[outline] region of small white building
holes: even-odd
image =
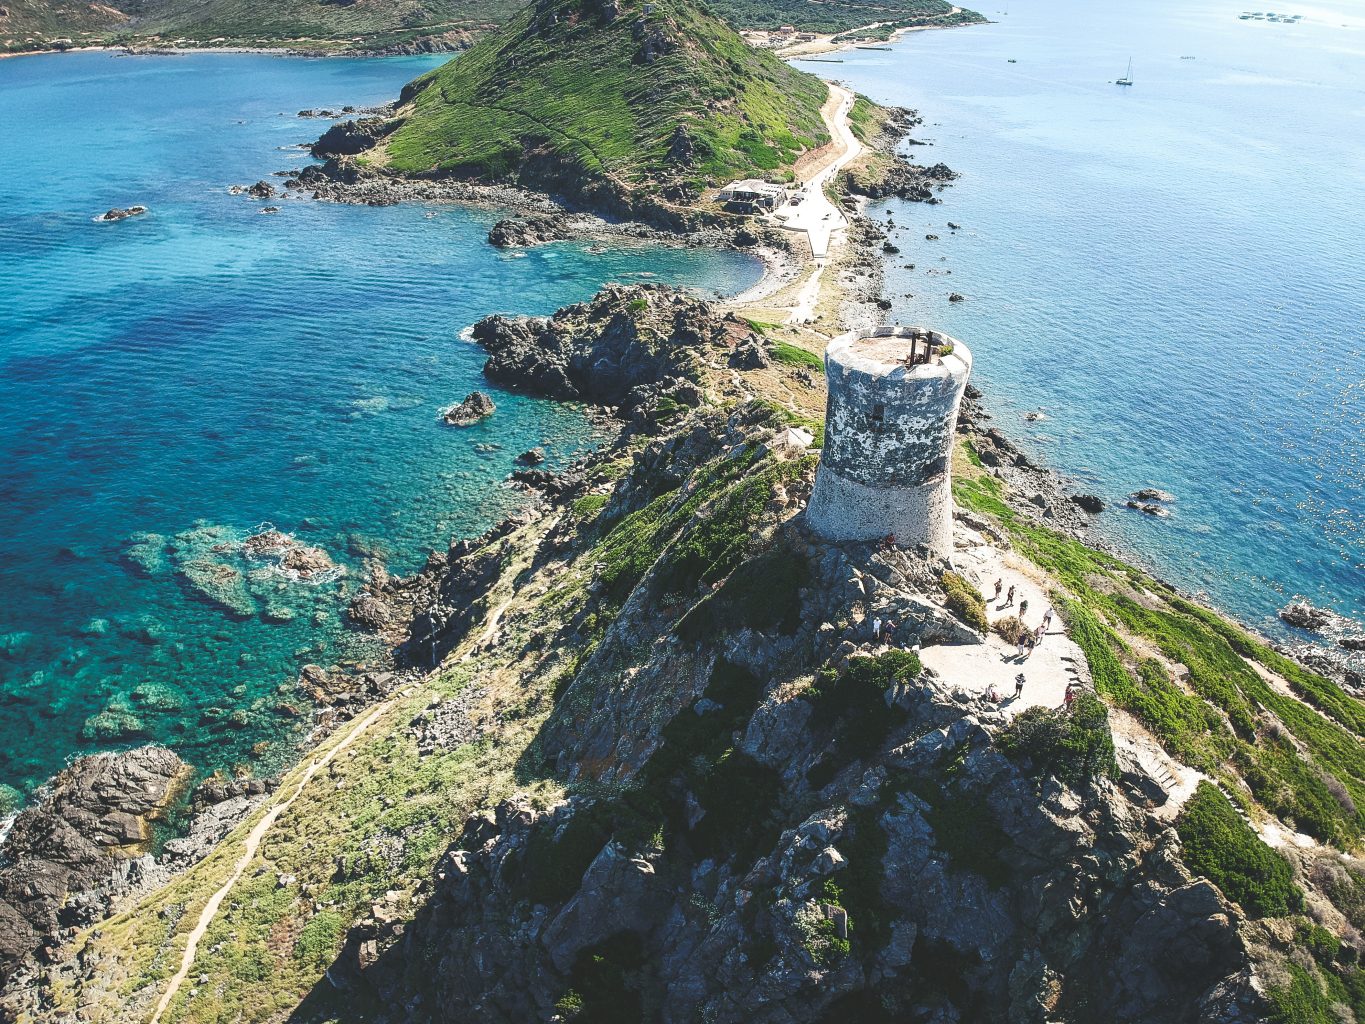
[[[770,213],[784,205],[789,197],[788,189],[784,186],[756,179],[747,179],[730,183],[719,191],[716,198],[719,203],[737,212],[754,213]]]

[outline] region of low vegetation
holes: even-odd
[[[1365,708],[1335,684],[1292,663],[1228,620],[1183,598],[1173,588],[1114,557],[1023,519],[1005,504],[1000,480],[973,471],[955,480],[954,493],[959,504],[997,519],[1020,551],[1059,580],[1066,590],[1056,600],[1072,636],[1086,654],[1097,692],[1142,720],[1175,756],[1221,780],[1236,798],[1252,799],[1292,827],[1325,842],[1348,848],[1365,836],[1365,759],[1359,755]],[[1294,691],[1293,696],[1274,686],[1262,672],[1279,673]],[[1159,652],[1160,658],[1136,653],[1139,647]]]
[[[1106,705],[1091,693],[1083,691],[1076,696],[1070,709],[1058,710],[1033,706],[1018,715],[1000,737],[1000,746],[1006,755],[1027,760],[1037,775],[1052,775],[1072,785],[1080,785],[1089,779],[1116,775],[1115,754]]]
[[[990,629],[984,597],[976,587],[958,573],[946,571],[939,580],[946,596],[946,606],[953,614],[976,630],[983,633]]]
[[[1252,917],[1284,916],[1299,908],[1301,896],[1293,882],[1292,870],[1287,860],[1267,845],[1238,814],[1230,802],[1210,783],[1203,781],[1182,810],[1177,826],[1182,843],[1185,862],[1191,870],[1208,878]]]
[[[824,83],[745,43],[728,25],[686,0],[629,0],[614,14],[596,0],[557,0],[531,5],[459,59],[413,82],[403,94],[412,106],[387,143],[386,160],[396,170],[492,179],[516,177],[534,150],[537,174],[554,164],[565,185],[593,181],[618,191],[647,183],[680,182],[695,192],[733,178],[760,176],[791,165],[802,153],[829,139],[820,112],[828,92]]]

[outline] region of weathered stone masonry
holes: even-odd
[[[971,353],[959,342],[941,333],[918,328],[886,327],[846,334],[829,343],[825,356],[828,391],[825,443],[806,517],[809,527],[827,539],[869,541],[893,534],[901,547],[926,546],[943,556],[952,552],[952,506],[950,468],[957,411],[971,368]]]

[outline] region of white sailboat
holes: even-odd
[[[1115,82],[1116,85],[1125,86],[1129,86],[1133,85],[1132,70],[1132,60],[1130,58],[1126,75]]]

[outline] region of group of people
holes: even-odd
[[[872,620],[872,635],[873,643],[891,645],[893,641],[898,624],[894,618],[889,617],[885,620],[878,616]]]
[[[1054,616],[1054,610],[1050,605],[1038,626],[1031,630],[1024,626],[1017,639],[1017,657],[1021,660],[1027,660],[1037,646],[1042,642],[1052,623]],[[995,582],[993,600],[996,604],[997,610],[1013,607],[1016,589],[1012,584],[1006,592],[1003,604],[1000,599],[1004,581],[998,578]],[[1024,598],[1019,604],[1017,617],[1022,625],[1030,602]]]

